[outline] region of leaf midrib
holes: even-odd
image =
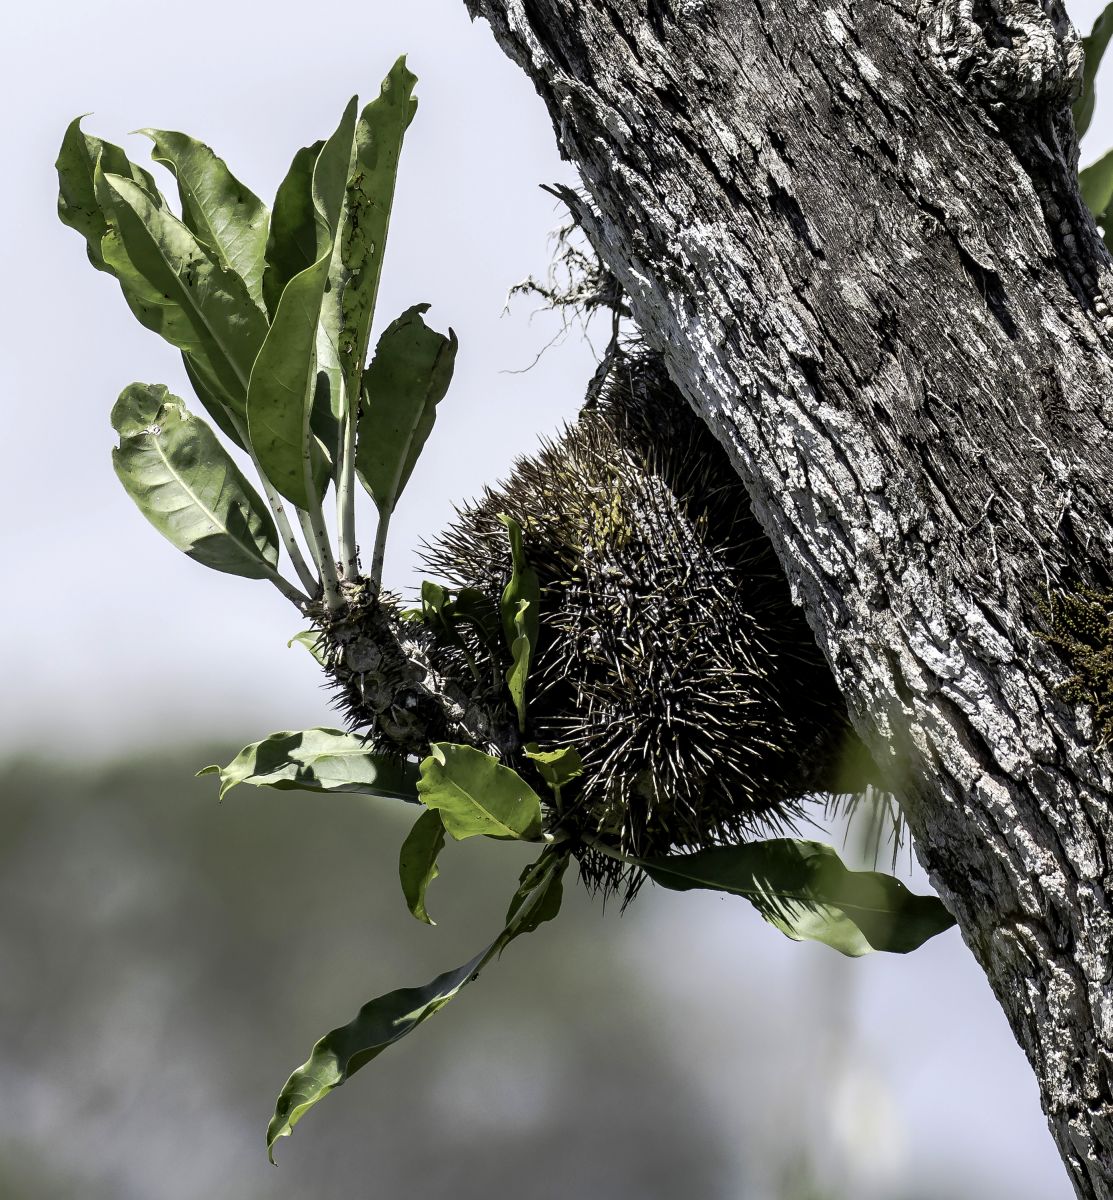
[[[206,505],[173,465],[167,455],[160,440],[160,434],[156,434],[151,427],[145,431],[145,436],[149,437],[160,459],[171,476],[196,505],[217,527],[217,532],[222,532],[236,545],[247,551],[250,556],[263,563],[269,569],[273,569],[254,543],[244,543],[232,533],[229,527]],[[221,492],[225,491],[222,484]]]
[[[243,389],[246,403],[248,383],[241,368],[230,354],[226,344],[213,327],[199,304],[194,301],[189,288],[182,282],[179,274],[165,254],[161,241],[150,232],[145,221],[117,187],[116,191],[125,201],[138,221],[144,234],[153,246],[174,279],[180,292],[190,300],[186,310],[196,313],[208,335],[218,348],[233,371]],[[218,270],[227,270],[234,275],[229,268],[223,268],[220,263],[205,254],[202,244],[183,222],[179,222],[194,240],[202,251],[203,258]],[[128,183],[122,176],[112,175],[111,178]],[[173,220],[178,220],[171,214],[167,215]],[[139,191],[138,185],[132,184]]]
[[[520,836],[518,832],[505,824],[490,812],[475,796],[456,780],[449,779],[446,774],[444,782],[450,787],[454,789],[466,798],[476,809],[501,830],[516,839]]]

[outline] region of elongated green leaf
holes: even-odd
[[[94,176],[99,161],[102,171],[129,177],[146,191],[155,203],[162,203],[155,181],[149,173],[131,162],[120,147],[84,133],[80,125],[82,118],[73,119],[66,130],[56,163],[59,182],[58,210],[59,220],[85,237],[89,261],[99,270],[112,273],[112,268],[105,263],[100,245],[109,229],[109,221],[95,193]]]
[[[447,644],[466,650],[465,643],[456,628],[453,618],[449,592],[441,586],[431,581],[423,581],[421,588],[422,608],[422,617],[427,626],[438,631]]]
[[[577,749],[571,746],[549,751],[541,751],[534,742],[524,745],[523,750],[527,757],[536,764],[538,771],[552,789],[559,794],[559,790],[574,779],[583,775],[584,766],[582,758]]]
[[[410,911],[418,920],[430,925],[436,925],[426,910],[426,893],[431,882],[439,876],[438,857],[445,843],[445,828],[438,812],[427,809],[418,819],[402,845],[399,862],[399,875],[403,893]]]
[[[456,625],[463,623],[471,625],[483,643],[493,651],[497,649],[501,631],[501,625],[499,609],[486,595],[474,588],[462,588],[445,608],[446,617]]]
[[[857,957],[873,950],[907,953],[955,923],[937,897],[911,894],[899,880],[875,871],[849,871],[831,847],[811,841],[773,839],[730,847],[718,847],[691,854],[637,860],[653,881],[673,890],[709,889],[732,893],[749,899],[765,919],[795,940],[820,941],[849,956]]]
[[[112,452],[116,474],[143,514],[164,536],[189,556],[214,569],[251,578],[273,578],[279,554],[275,527],[265,503],[255,492],[204,422],[188,413],[182,402],[160,385],[132,384],[121,394],[112,411],[112,425],[120,436],[120,446]]]
[[[503,630],[507,646],[512,648],[517,637],[526,636],[532,647],[536,648],[539,636],[540,590],[537,574],[528,564],[524,551],[523,532],[518,522],[505,514],[499,514],[499,520],[507,528],[511,546],[512,560],[512,575],[503,593],[501,604]],[[518,619],[521,601],[529,601],[529,606],[524,615],[523,630],[518,629]]]
[[[221,800],[234,787],[241,784],[287,790],[369,794],[416,802],[417,770],[412,764],[395,760],[373,753],[361,738],[338,729],[319,728],[302,731],[281,731],[246,747],[226,766],[210,765],[198,774],[218,774]]]
[[[440,812],[446,830],[456,840],[482,835],[504,839],[536,840],[542,834],[542,815],[540,797],[515,771],[472,747],[441,742],[433,744],[431,755],[420,764],[418,795],[423,804]]]
[[[355,132],[354,150],[345,198],[337,254],[333,262],[333,290],[325,324],[339,349],[339,364],[352,393],[367,356],[369,336],[378,292],[404,134],[416,112],[417,102],[411,95],[417,78],[407,70],[404,56],[397,61],[383,83],[380,96],[363,108]]]
[[[390,992],[365,1004],[351,1022],[328,1033],[316,1043],[307,1062],[293,1073],[281,1091],[267,1133],[268,1153],[273,1163],[274,1145],[279,1138],[289,1135],[306,1112],[360,1069],[444,1007],[520,934],[529,932],[554,915],[559,905],[560,880],[567,863],[567,855],[547,849],[533,868],[528,868],[504,930],[488,947],[458,969],[444,973],[425,986]]]
[[[563,898],[563,877],[569,862],[569,855],[557,849],[544,851],[537,861],[527,866],[521,874],[519,887],[511,900],[506,917],[506,925],[515,927],[515,935],[534,931],[542,924],[552,920],[559,914]]]
[[[1095,105],[1095,80],[1097,72],[1113,32],[1113,3],[1109,3],[1094,22],[1090,35],[1082,40],[1084,55],[1084,71],[1082,92],[1073,107],[1075,126],[1078,138],[1082,138],[1091,123]]]
[[[1113,234],[1113,149],[1096,162],[1082,171],[1079,176],[1079,185],[1082,198],[1096,219],[1104,227],[1106,243],[1110,245],[1110,238]]]
[[[364,406],[358,425],[356,466],[361,479],[382,515],[391,515],[433,427],[437,406],[451,384],[458,344],[455,333],[450,330],[447,338],[426,326],[421,316],[430,306],[422,303],[409,309],[382,333],[374,358],[364,376]]]
[[[263,470],[277,491],[306,511],[319,502],[328,477],[315,470],[315,445],[311,423],[316,396],[317,374],[317,334],[346,176],[355,120],[356,100],[352,98],[336,131],[323,147],[314,166],[313,187],[317,259],[286,284],[269,331],[251,371],[247,407],[249,439]]]
[[[172,171],[177,181],[184,223],[214,254],[225,267],[240,276],[253,300],[262,308],[262,279],[270,213],[262,201],[232,175],[225,162],[206,145],[183,133],[154,129],[140,130],[154,142],[152,158]]]
[[[266,319],[249,296],[243,281],[212,258],[190,230],[166,210],[155,206],[141,186],[121,176],[99,173],[96,178],[97,196],[109,217],[109,231],[102,242],[103,257],[120,279],[125,292],[136,291],[145,311],[139,319],[196,360],[205,362],[225,392],[242,402],[253,362],[266,334]],[[137,277],[148,286],[134,289]]]
[[[314,167],[325,142],[320,140],[310,146],[299,149],[276,194],[265,252],[265,265],[262,284],[262,292],[267,311],[272,317],[277,308],[283,289],[292,278],[312,265],[318,257],[317,244],[317,222],[312,189]]]
[[[501,608],[504,636],[511,653],[511,664],[505,675],[508,688],[518,716],[519,730],[524,733],[526,728],[526,687],[531,659],[538,645],[540,592],[538,577],[525,558],[522,527],[515,520],[505,514],[500,514],[499,519],[508,530],[512,556],[512,575],[502,595]]]
[[[531,605],[530,601],[522,599],[519,603],[518,610],[514,618],[514,624],[516,635],[511,647],[511,664],[505,674],[508,689],[517,714],[519,731],[524,733],[526,728],[527,709],[526,698],[526,687],[532,652],[532,645],[527,632]]]
[[[196,360],[187,353],[182,353],[182,359],[187,377],[195,394],[210,417],[225,436],[241,449],[247,449],[245,441],[239,434],[246,418],[243,396],[236,397],[225,392],[213,374],[206,360]],[[239,421],[233,417],[235,413],[239,414]]]

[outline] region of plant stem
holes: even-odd
[[[310,598],[287,581],[277,570],[271,569],[267,574],[266,578],[275,585],[281,593],[303,612],[305,608],[311,602]]]
[[[339,589],[339,581],[328,533],[320,503],[316,502],[309,512],[298,509],[303,532],[310,545],[321,576],[321,585],[326,603],[330,610],[336,612],[343,604]]]
[[[306,562],[294,534],[280,496],[267,480],[253,453],[251,454],[262,483],[265,495],[274,515],[278,531],[300,580],[312,596],[318,589],[318,581]]]
[[[386,544],[390,521],[390,513],[380,513],[380,517],[375,540],[370,576],[371,584],[376,591],[380,588],[384,565]]]
[[[282,498],[270,483],[250,443],[245,422],[229,411],[228,416],[248,453],[254,466],[275,519],[277,530],[300,580],[311,597],[318,591],[318,581],[306,562],[296,539],[285,510]]]
[[[337,520],[341,569],[345,578],[355,580],[359,573],[355,518],[355,469],[356,429],[358,417],[358,389],[361,381],[357,378],[352,381],[345,380],[345,399],[340,432],[340,467],[337,478]],[[354,383],[356,391],[351,390],[350,383]]]

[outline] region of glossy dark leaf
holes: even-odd
[[[279,1138],[289,1135],[308,1110],[359,1070],[443,1008],[520,934],[531,931],[544,921],[552,918],[559,906],[560,884],[568,855],[547,848],[533,868],[529,868],[511,906],[513,912],[497,939],[461,967],[441,975],[423,987],[392,991],[365,1004],[351,1022],[331,1031],[316,1043],[307,1062],[293,1073],[281,1091],[267,1133],[268,1153],[273,1161],[274,1145]]]
[[[431,755],[420,764],[419,799],[429,808],[439,811],[447,832],[456,840],[482,835],[502,839],[536,840],[542,835],[542,814],[540,797],[514,770],[472,747],[441,742],[433,744]]]
[[[899,880],[876,871],[848,871],[832,847],[811,841],[773,839],[734,846],[708,849],[697,853],[637,860],[653,881],[673,890],[711,889],[746,897],[765,919],[795,940],[820,941],[849,956],[860,956],[872,950],[907,953],[956,923],[937,897],[913,895]]]
[[[437,407],[451,384],[458,344],[451,329],[448,338],[426,326],[421,316],[430,307],[423,303],[409,309],[382,333],[374,358],[363,377],[364,403],[357,430],[356,468],[363,483],[382,515],[391,515],[433,427]]]
[[[416,802],[417,771],[413,765],[374,753],[359,736],[338,729],[318,728],[302,731],[281,731],[246,747],[226,766],[210,765],[198,773],[219,775],[221,800],[233,788],[241,784],[287,790],[368,794]]]
[[[427,809],[419,817],[400,849],[399,874],[402,890],[410,912],[419,920],[430,925],[436,924],[429,915],[426,906],[426,893],[431,882],[439,875],[438,858],[445,842],[445,828],[438,812]]]
[[[524,753],[536,766],[543,779],[557,794],[568,783],[582,775],[584,768],[582,757],[576,748],[571,746],[549,751],[541,751],[535,743],[528,743],[523,748]]]

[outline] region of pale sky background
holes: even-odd
[[[88,267],[80,239],[56,221],[53,161],[67,121],[87,111],[86,129],[124,145],[145,161],[149,143],[126,132],[144,126],[184,130],[212,144],[244,182],[269,201],[295,149],[330,132],[353,91],[369,100],[398,53],[408,52],[422,105],[407,140],[377,326],[417,301],[431,301],[430,323],[456,329],[462,343],[455,382],[396,519],[386,581],[399,590],[413,586],[415,544],[447,522],[453,506],[505,472],[514,457],[575,413],[594,360],[590,347],[573,335],[521,375],[560,327],[523,300],[501,315],[509,286],[548,265],[546,237],[560,215],[538,183],[575,180],[559,160],[547,115],[523,75],[497,50],[486,25],[469,23],[461,0],[241,4],[196,0],[187,10],[119,0],[90,5],[63,2],[9,7],[0,22],[6,54],[0,89],[8,167],[1,202],[5,271],[3,386],[7,454],[3,474],[3,693],[0,752],[109,759],[135,746],[196,738],[225,740],[230,751],[270,730],[334,723],[309,656],[284,644],[303,624],[289,604],[265,584],[210,572],[179,554],[150,529],[114,479],[108,411],[120,389],[132,381],[163,382],[189,397],[176,354],[131,319],[114,281]],[[729,1125],[732,1098],[748,1068],[732,1056],[732,988],[794,991],[810,1021],[825,994],[852,1007],[858,1042],[837,1094],[816,1101],[832,1177],[858,1197],[881,1196],[896,1177],[979,1182],[983,1194],[1021,1200],[1067,1200],[1070,1190],[1045,1128],[1034,1082],[974,961],[953,932],[911,956],[847,963],[819,947],[798,947],[740,918],[735,903],[657,893],[631,931],[631,953],[651,964],[667,949],[676,966],[648,973],[680,1002],[697,986],[716,998],[694,1032],[678,1004],[678,1028],[666,1034],[690,1038],[692,1062]],[[1100,101],[1083,160],[1113,143],[1112,105]],[[847,1112],[877,1113],[877,1139],[865,1153],[851,1143]],[[1078,0],[1067,7],[1085,32],[1102,5]],[[771,1012],[771,1037],[781,1032],[791,1057],[794,1033]]]

